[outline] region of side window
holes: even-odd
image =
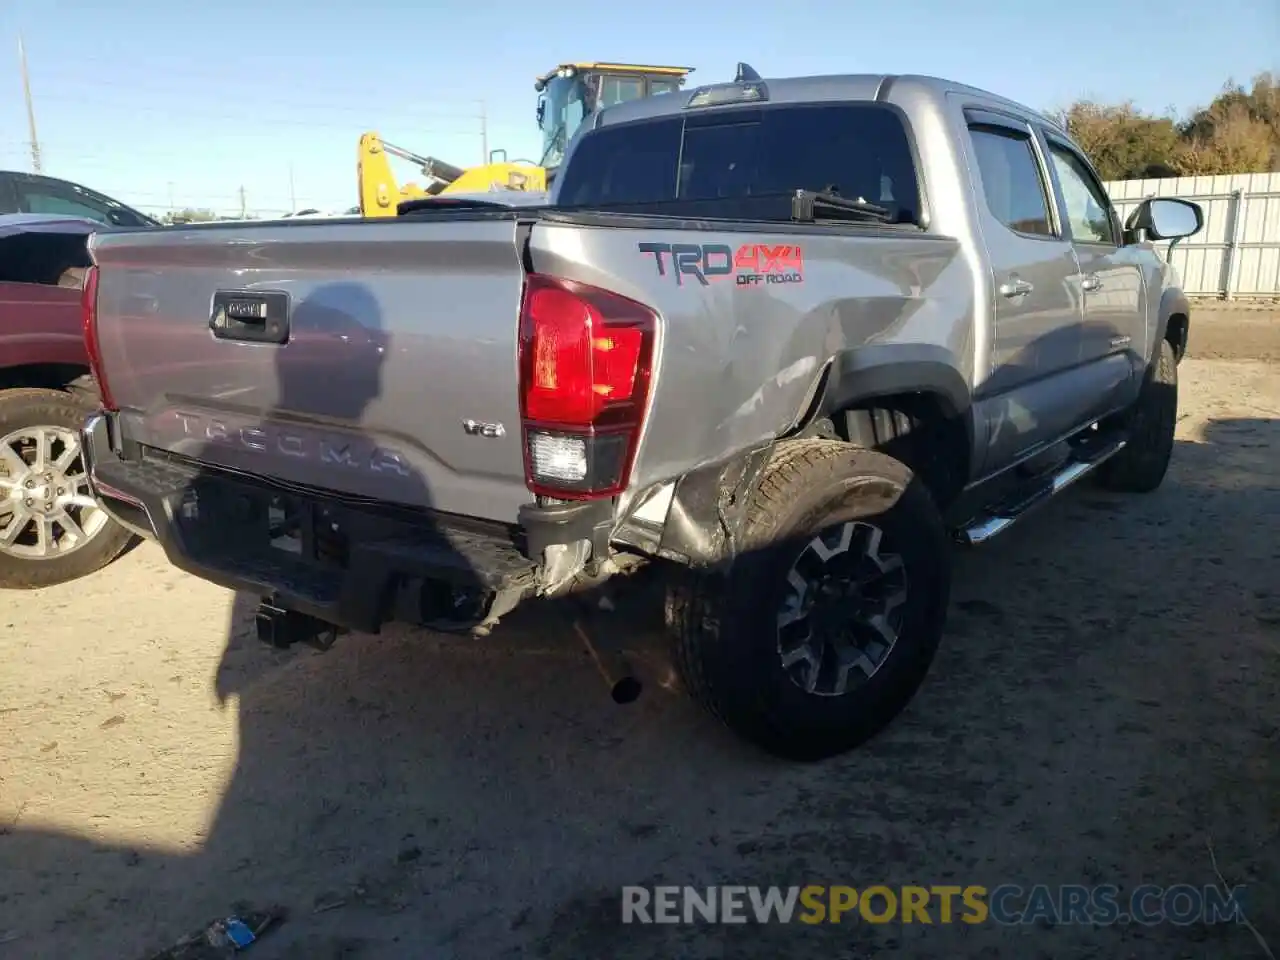
[[[1105,192],[1087,167],[1074,152],[1050,139],[1049,144],[1050,155],[1062,190],[1073,239],[1078,242],[1117,245],[1114,226],[1110,212],[1110,204]]]
[[[54,187],[28,183],[19,186],[24,212],[42,214],[53,214],[91,219],[106,224],[113,223],[108,210],[104,205],[97,204],[89,197],[71,194]]]
[[[603,108],[613,104],[642,98],[644,94],[644,79],[639,77],[629,77],[607,76],[603,78],[601,100],[599,106]]]
[[[1046,188],[1029,134],[997,126],[971,125],[969,129],[985,200],[992,215],[1012,231],[1030,236],[1049,238],[1054,236],[1049,210]]]
[[[120,204],[71,186],[32,179],[15,184],[22,212],[78,217],[97,221],[107,225],[137,227],[149,225],[140,214]]]
[[[679,89],[679,82],[675,79],[657,78],[653,78],[649,80],[650,86],[650,95],[674,92]]]
[[[0,172],[0,213],[5,214],[22,212],[20,204],[15,187],[15,176],[10,173]]]

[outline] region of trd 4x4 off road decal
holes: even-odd
[[[716,281],[732,278],[738,287],[754,287],[774,284],[803,282],[803,251],[799,245],[742,244],[735,250],[727,244],[677,244],[642,242],[637,245],[640,253],[653,256],[659,276],[668,276],[668,265],[677,285],[683,285],[687,276],[704,286]]]

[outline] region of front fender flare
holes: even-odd
[[[1148,359],[1150,363],[1157,356],[1156,349],[1162,340],[1170,339],[1175,351],[1175,359],[1180,362],[1185,354],[1189,338],[1190,304],[1182,290],[1177,288],[1166,288],[1162,293],[1158,311],[1155,335],[1151,344]],[[1176,314],[1188,319],[1181,326],[1180,330],[1170,331],[1170,319]]]

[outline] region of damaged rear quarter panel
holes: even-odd
[[[972,383],[971,325],[973,282],[957,240],[901,228],[826,226],[765,231],[747,226],[722,230],[703,222],[694,229],[663,228],[666,221],[635,227],[540,224],[532,233],[531,256],[534,270],[598,285],[651,306],[660,314],[660,325],[650,406],[632,475],[631,492],[682,475],[697,466],[719,462],[785,433],[805,411],[826,367],[835,355],[868,344],[919,343],[944,347],[964,381]],[[773,269],[794,275],[780,282],[738,278],[762,273],[772,254]],[[734,251],[735,263],[726,271],[722,250]]]

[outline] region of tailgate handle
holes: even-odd
[[[213,337],[220,339],[250,342],[282,344],[288,341],[290,332],[289,315],[289,294],[282,292],[217,291],[213,299],[209,323]]]

